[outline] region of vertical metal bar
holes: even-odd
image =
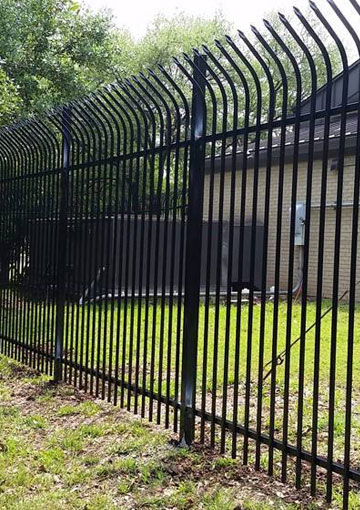
[[[211,79],[216,83],[217,90],[220,94],[220,98],[216,97],[213,107],[219,109],[219,100],[221,97],[221,114],[219,120],[221,136],[220,141],[221,146],[220,153],[220,170],[219,189],[217,209],[217,236],[215,282],[214,324],[213,342],[214,342],[212,366],[211,428],[210,437],[210,442],[211,446],[215,446],[215,439],[217,395],[219,352],[219,339],[221,315],[221,294],[223,282],[222,259],[225,253],[223,242],[226,238],[225,233],[224,209],[225,201],[226,149],[226,136],[228,113],[228,99],[226,93],[225,88],[217,74],[210,66],[206,66]]]
[[[49,299],[51,304],[49,312],[49,326],[47,329],[47,349],[46,347],[47,356],[46,373],[52,375],[54,366],[54,343],[56,328],[56,300],[55,289],[56,269],[55,265],[56,255],[56,247],[58,231],[58,222],[55,221],[58,208],[59,198],[58,188],[59,174],[59,170],[61,166],[61,160],[62,154],[60,142],[58,139],[57,132],[52,133],[53,141],[53,171],[51,175],[51,215],[48,222],[48,227],[50,230],[50,257],[49,276],[50,280]],[[41,122],[43,130],[50,131],[49,122]]]
[[[138,79],[134,78],[135,82],[141,90],[139,90],[131,84],[131,87],[137,95],[143,105],[140,109],[144,124],[143,125],[143,164],[139,163],[139,169],[142,168],[142,180],[138,182],[142,189],[141,197],[140,218],[139,267],[138,280],[137,318],[136,345],[135,379],[134,412],[138,414],[138,408],[140,371],[141,339],[143,331],[142,310],[143,295],[144,265],[145,252],[152,250],[150,245],[146,251],[145,248],[146,216],[146,203],[147,177],[149,172],[148,161],[148,153],[150,140],[149,135],[149,121],[145,112],[151,112],[151,107],[143,93],[147,90]],[[146,359],[146,344],[145,337],[143,337],[142,349],[144,358]],[[145,376],[146,370],[143,370],[143,378],[142,380],[143,390],[145,390]],[[147,79],[142,75],[143,80]],[[136,100],[136,105],[140,104]],[[143,391],[143,396],[146,394]]]
[[[293,287],[294,257],[295,248],[294,244],[295,228],[295,206],[297,193],[298,177],[298,165],[300,125],[299,117],[301,108],[297,107],[295,111],[295,119],[293,127],[294,131],[294,145],[292,171],[291,197],[290,201],[291,207],[289,233],[289,248],[288,271],[287,306],[285,341],[287,355],[285,360],[284,381],[284,400],[283,421],[282,440],[283,444],[282,457],[282,480],[285,482],[287,478],[287,466],[288,454],[287,450],[289,417],[289,400],[290,378],[290,353],[289,346],[291,341],[293,296],[292,291]],[[294,70],[296,85],[296,90],[295,105],[299,107],[301,100],[302,85],[301,74],[296,59],[286,44],[279,36],[276,30],[267,22],[266,26],[290,60]],[[279,13],[279,18],[286,28],[287,20],[283,15]]]
[[[181,118],[179,105],[176,100],[172,90],[171,92],[168,86],[173,83],[171,81],[163,83],[155,73],[151,73],[151,75],[157,83],[168,96],[172,102],[175,112],[174,116],[175,128],[175,142],[176,146],[174,158],[174,169],[173,208],[171,238],[170,272],[169,293],[169,301],[168,305],[169,309],[168,328],[167,368],[166,381],[166,398],[165,421],[165,427],[169,428],[170,400],[170,395],[172,368],[172,358],[173,326],[174,297],[175,277],[175,266],[177,230],[178,197],[179,187],[179,167],[180,159],[179,144],[181,133]],[[174,408],[174,421],[178,411]],[[178,298],[180,301],[181,292],[178,288]]]
[[[269,444],[268,467],[269,476],[273,474],[274,450],[275,419],[276,415],[276,359],[278,339],[280,295],[279,296],[281,251],[282,227],[284,184],[285,158],[286,119],[288,112],[288,84],[286,72],[281,62],[272,48],[256,29],[253,28],[253,31],[260,42],[272,57],[278,69],[281,80],[282,95],[281,93],[280,144],[279,171],[278,177],[276,241],[275,253],[274,298],[272,338],[272,370],[271,375],[270,408],[269,433],[270,440]]]
[[[88,160],[94,159],[94,163],[91,167],[92,171],[88,175],[88,190],[86,196],[88,211],[87,222],[89,235],[87,240],[86,253],[84,263],[87,268],[87,288],[82,299],[87,298],[85,359],[85,365],[87,369],[85,372],[85,383],[84,387],[85,391],[89,390],[92,395],[94,384],[94,378],[98,379],[95,367],[95,358],[97,345],[95,339],[97,325],[100,329],[100,319],[97,324],[100,307],[98,307],[96,298],[99,282],[102,276],[103,270],[101,266],[101,245],[99,249],[98,240],[100,201],[100,191],[99,181],[101,152],[102,148],[101,136],[101,132],[93,117],[92,112],[83,102],[78,102],[73,108],[80,116],[84,130],[88,144]],[[87,379],[90,375],[90,381]]]
[[[327,500],[330,504],[332,498],[333,476],[333,471],[332,467],[334,452],[335,407],[336,381],[337,336],[338,330],[338,317],[340,266],[341,233],[342,219],[342,207],[344,176],[344,171],[346,124],[346,105],[348,100],[349,80],[349,74],[348,61],[345,49],[338,35],[315,4],[311,2],[311,7],[334,41],[340,54],[343,69],[340,123],[339,147],[338,152],[338,177],[337,181],[335,233],[334,246],[333,285],[332,305],[331,334],[330,368],[329,381],[329,405],[328,428],[328,446],[327,459],[328,463],[327,480]]]
[[[84,360],[83,362],[85,371],[84,380],[81,384],[86,392],[88,389],[89,374],[91,376],[90,383],[92,386],[92,376],[89,365],[90,358],[92,359],[92,352],[90,342],[91,311],[95,314],[95,306],[92,306],[92,297],[91,292],[93,281],[94,265],[96,268],[96,256],[94,246],[94,223],[95,183],[96,165],[89,165],[92,155],[95,153],[96,141],[94,129],[80,103],[72,106],[73,118],[78,126],[78,130],[84,134],[87,146],[87,150],[84,149],[83,157],[84,159],[83,163],[87,163],[85,181],[86,188],[84,209],[86,215],[84,228],[86,231],[84,243],[83,272],[82,275],[84,279],[83,284],[83,293],[78,304],[82,306],[82,317],[81,326],[83,331],[84,340],[81,341],[86,345],[81,347],[81,353],[85,350]],[[82,369],[80,366],[80,379]]]
[[[257,216],[259,169],[259,152],[261,129],[262,95],[259,77],[250,62],[234,43],[231,38],[227,37],[227,41],[250,73],[255,87],[254,94],[256,98],[255,115],[254,153],[253,172],[251,226],[250,255],[250,262],[249,281],[250,285],[247,328],[245,391],[244,425],[245,425],[243,450],[243,463],[247,465],[248,459],[249,439],[248,435],[250,414],[250,392],[252,355],[254,300],[255,257]],[[236,428],[238,417],[238,405],[240,360],[240,344],[242,311],[241,296],[242,289],[239,287],[237,294],[237,307],[235,340],[236,344],[234,376],[233,419],[232,456],[236,456],[237,435]],[[243,271],[243,245],[246,205],[246,174],[248,163],[248,157],[246,153],[249,141],[249,135],[246,131],[244,135],[242,163],[242,181],[241,188],[239,256],[238,261],[238,280]],[[248,97],[245,113],[244,126],[247,132],[250,122],[250,97]],[[246,82],[244,79],[244,87]]]
[[[20,153],[22,145],[25,149],[25,159],[26,163],[24,166],[24,174],[20,173],[24,178],[26,174],[26,180],[28,184],[26,196],[27,196],[26,202],[24,205],[24,223],[26,223],[28,229],[31,216],[31,212],[33,197],[32,193],[33,189],[33,182],[32,171],[34,171],[34,162],[33,153],[29,146],[29,144],[24,142],[22,129],[18,128],[16,132],[12,133],[13,139],[13,144]],[[23,327],[24,329],[24,342],[27,348],[25,353],[23,349],[23,359],[26,364],[31,364],[32,358],[32,352],[30,346],[30,333],[31,329],[32,307],[30,292],[27,292],[27,297],[24,315]],[[35,237],[33,234],[32,239],[33,246],[35,247]],[[28,249],[30,250],[30,243],[28,243]],[[28,291],[31,290],[31,286],[29,286]],[[30,251],[28,255],[30,258]],[[18,134],[17,131],[21,131]]]
[[[349,506],[349,491],[350,485],[349,474],[351,462],[351,448],[352,434],[353,380],[354,348],[356,301],[356,289],[357,283],[356,278],[357,272],[358,242],[360,183],[360,102],[358,100],[356,143],[354,177],[352,227],[350,273],[348,329],[347,363],[346,370],[346,397],[345,410],[344,457],[343,494],[343,510],[347,510]],[[353,27],[345,17],[337,6],[333,1],[329,1],[331,6],[350,34],[357,48],[358,56],[360,56],[360,39]],[[353,1],[351,2],[360,15],[360,6]],[[360,84],[360,66],[357,73],[357,83]]]
[[[9,281],[10,277],[9,272],[9,256],[8,254],[2,262],[5,266],[6,269],[2,268],[2,274],[4,285],[4,291],[3,302],[5,319],[4,330],[4,354],[8,356],[9,350],[9,320],[10,320],[8,308],[9,298]],[[11,146],[7,142],[7,138],[6,136],[4,145],[6,149],[7,155],[7,162],[6,169],[5,178],[10,178],[15,165],[14,160],[13,152]],[[10,205],[7,200],[5,203],[6,204],[4,224],[4,228],[5,240],[10,228],[11,215],[10,217]],[[7,191],[11,186],[11,182],[7,181],[8,182]]]
[[[44,371],[45,338],[46,330],[46,292],[45,273],[44,268],[46,267],[47,253],[46,245],[48,236],[48,230],[45,222],[48,212],[46,207],[47,201],[47,182],[48,176],[46,175],[40,178],[40,192],[38,195],[39,204],[38,205],[37,221],[41,224],[40,233],[41,242],[39,246],[40,254],[39,264],[41,277],[40,284],[39,302],[38,306],[39,310],[39,322],[36,328],[38,340],[37,353],[37,370]],[[48,148],[44,141],[39,128],[31,123],[27,124],[27,130],[31,135],[31,139],[40,146],[40,170],[46,170],[47,166],[47,156],[51,153],[46,149]]]
[[[86,234],[85,230],[87,218],[87,208],[84,212],[84,204],[87,198],[84,197],[85,174],[89,167],[79,169],[73,173],[73,179],[77,179],[76,196],[77,207],[76,212],[76,218],[74,218],[74,227],[78,229],[74,243],[78,243],[78,247],[74,254],[73,264],[75,269],[72,296],[72,312],[74,317],[75,327],[75,331],[73,331],[75,347],[74,351],[74,386],[82,387],[83,356],[85,335],[84,328],[84,310],[79,303],[79,296],[83,291],[84,279],[84,270],[86,266],[85,255],[85,248]],[[71,126],[76,145],[76,159],[72,164],[79,165],[83,161],[86,155],[85,149],[84,136],[83,132],[77,128],[78,119],[73,113]]]
[[[126,261],[123,256],[125,245],[126,223],[125,224],[126,202],[126,181],[127,183],[126,166],[127,160],[125,157],[132,145],[133,133],[132,119],[129,115],[128,110],[120,101],[122,97],[118,92],[116,86],[112,86],[107,92],[116,111],[122,127],[122,138],[121,143],[123,152],[122,154],[123,158],[121,167],[119,166],[120,160],[117,166],[117,172],[120,173],[119,178],[121,178],[121,194],[119,189],[117,198],[119,213],[116,215],[117,223],[120,217],[120,224],[115,227],[119,230],[116,243],[119,256],[119,260],[117,280],[118,293],[116,334],[115,358],[115,365],[114,376],[115,380],[114,395],[114,405],[116,405],[118,400],[119,372],[120,367],[122,371],[121,382],[121,386],[123,386],[123,370],[120,366],[120,349],[121,323],[122,291],[126,278],[123,278],[123,270],[126,265]],[[114,93],[119,97],[119,101],[115,96]],[[122,343],[124,347],[124,337]]]
[[[324,45],[319,37],[309,23],[303,20],[308,31],[316,42],[319,47],[325,63],[327,76],[325,104],[324,126],[321,181],[320,196],[318,256],[317,284],[316,295],[316,323],[314,353],[313,405],[312,420],[312,445],[311,484],[311,491],[312,495],[316,495],[317,473],[317,467],[316,460],[318,448],[318,420],[319,398],[320,367],[321,355],[321,321],[323,294],[323,279],[325,236],[326,210],[327,177],[328,173],[329,139],[329,135],[331,118],[330,114],[331,104],[332,78],[332,67],[329,55]]]
[[[33,257],[32,262],[34,267],[36,267],[36,256],[37,252],[36,233],[36,226],[33,222],[34,218],[33,217],[34,186],[35,176],[32,174],[36,173],[36,162],[33,150],[29,143],[24,143],[28,158],[28,162],[27,167],[28,171],[27,175],[28,179],[28,186],[26,203],[25,207],[26,211],[25,220],[28,226],[30,221],[32,221],[33,227],[33,231],[31,241],[28,246],[28,255],[31,261],[31,254]],[[27,364],[31,365],[33,353],[31,347],[31,336],[33,320],[33,311],[32,292],[35,287],[36,278],[36,274],[33,273],[30,282],[30,284],[27,290],[27,308],[26,317],[24,321],[24,328],[26,337],[27,351],[25,360]],[[32,254],[31,252],[31,248],[33,248]],[[23,137],[20,134],[20,139]],[[22,132],[24,132],[25,126]]]
[[[15,339],[16,341],[14,327],[14,316],[16,308],[14,300],[14,291],[12,274],[14,245],[16,242],[16,210],[17,206],[16,201],[16,190],[19,184],[19,180],[18,173],[20,169],[19,164],[18,154],[21,153],[22,146],[24,142],[20,135],[20,142],[18,146],[14,143],[14,139],[18,133],[17,130],[12,133],[11,143],[12,147],[14,176],[15,178],[9,185],[8,191],[10,198],[8,202],[7,222],[8,226],[8,256],[6,265],[7,279],[7,296],[6,300],[7,318],[7,325],[8,347],[7,356],[14,357]]]
[[[158,165],[158,172],[154,179],[153,197],[152,206],[156,209],[155,221],[155,254],[159,252],[160,244],[161,220],[160,202],[164,173],[163,159],[164,149],[164,136],[165,130],[163,113],[158,102],[154,98],[149,92],[147,92],[153,103],[157,112],[159,125],[154,128],[158,130],[158,144],[159,152],[155,154],[154,160]],[[154,257],[154,273],[153,280],[154,284],[153,289],[152,314],[150,368],[150,381],[149,420],[152,421],[153,417],[153,408],[155,395],[154,391],[155,379],[156,355],[158,327],[158,294],[159,260]]]
[[[14,290],[11,284],[11,262],[12,258],[11,253],[11,246],[15,241],[14,237],[16,231],[14,226],[16,223],[16,189],[21,178],[17,175],[20,170],[18,156],[22,151],[23,141],[20,136],[20,142],[18,146],[15,142],[17,131],[11,133],[12,137],[11,142],[11,157],[15,172],[16,178],[8,183],[7,189],[6,212],[6,218],[4,222],[5,226],[5,252],[8,254],[3,259],[5,263],[5,295],[6,325],[5,332],[7,348],[4,353],[9,356],[13,356],[14,342],[14,332],[13,330],[14,318],[13,314],[15,309],[13,299]]]
[[[3,268],[0,268],[0,353],[3,354],[4,343],[3,330],[4,319],[3,316],[3,291],[2,284],[3,286],[2,277],[2,272]],[[1,142],[0,145],[0,190],[2,195],[4,189],[6,191],[6,186],[4,178],[5,171],[6,165],[6,153],[3,152]],[[3,231],[3,221],[1,221],[0,226],[0,242],[5,234]],[[4,214],[4,205],[2,208],[1,215]]]
[[[103,262],[102,265],[105,269],[105,274],[102,280],[104,285],[100,288],[101,294],[101,304],[104,300],[103,310],[104,314],[104,323],[102,331],[99,323],[98,328],[98,354],[97,371],[99,372],[101,362],[102,368],[102,386],[101,395],[104,400],[105,396],[105,389],[106,367],[108,336],[108,307],[109,285],[110,258],[112,238],[111,232],[112,216],[111,218],[112,210],[111,205],[112,201],[113,179],[113,166],[108,167],[107,163],[103,167],[103,177],[102,210],[101,220],[102,222],[102,232],[101,243],[103,247],[102,258]],[[104,139],[103,148],[104,157],[108,157],[109,147],[112,154],[113,150],[113,143],[114,135],[112,126],[106,113],[95,103],[100,99],[93,98],[89,98],[87,102],[91,109],[94,116],[98,121],[101,131],[101,135]],[[98,396],[99,390],[99,379],[97,379],[96,393]],[[103,340],[101,344],[101,330],[103,333]],[[110,347],[112,343],[112,337],[109,341]],[[102,306],[99,310],[100,315],[102,312]],[[102,108],[107,108],[101,103],[100,103]]]
[[[269,93],[268,106],[268,117],[266,126],[267,142],[266,166],[265,181],[264,212],[264,229],[263,244],[264,248],[262,260],[261,300],[259,342],[258,377],[257,423],[257,430],[256,453],[255,465],[256,469],[260,469],[261,445],[260,438],[262,430],[263,400],[263,363],[265,344],[266,316],[266,293],[268,250],[269,222],[270,208],[271,173],[272,173],[272,154],[273,124],[275,112],[276,98],[276,91],[271,72],[267,64],[252,44],[248,40],[242,32],[238,33],[259,63],[265,74]],[[246,400],[248,406],[250,395],[248,392]],[[247,377],[247,384],[251,383]]]
[[[125,185],[125,194],[124,198],[125,202],[126,221],[125,244],[125,260],[124,269],[125,273],[124,284],[123,326],[122,347],[121,378],[121,385],[120,406],[124,408],[125,396],[125,389],[126,367],[130,365],[126,362],[130,355],[130,348],[132,347],[131,338],[129,348],[127,349],[128,328],[129,304],[130,263],[131,243],[131,224],[132,220],[131,209],[131,201],[132,183],[134,176],[134,149],[138,140],[139,120],[133,105],[124,95],[127,88],[121,85],[122,94],[115,90],[116,93],[124,104],[129,114],[130,133],[129,140],[129,165],[127,177]],[[128,398],[130,394],[130,389],[128,386]],[[128,374],[130,374],[130,368],[128,368]]]
[[[161,181],[158,186],[159,193],[158,200],[159,214],[163,219],[158,216],[158,227],[163,226],[162,259],[162,270],[160,274],[161,280],[160,324],[159,331],[158,378],[158,390],[157,423],[160,423],[161,411],[161,402],[163,375],[164,335],[165,331],[165,319],[166,305],[165,301],[167,268],[168,264],[168,231],[169,209],[170,175],[170,150],[160,152],[159,159]],[[151,81],[143,77],[144,80],[153,92],[154,102],[158,104],[159,111],[160,111],[163,119],[166,112],[165,120],[162,121],[161,146],[170,142],[171,136],[171,114],[170,109],[164,97]],[[162,207],[163,181],[164,167],[166,176],[165,181],[165,197],[164,210]],[[155,99],[158,97],[160,102]]]
[[[174,401],[174,431],[177,432],[178,428],[178,421],[179,414],[177,406],[179,397],[180,377],[180,360],[182,325],[184,268],[185,233],[186,213],[187,187],[188,175],[189,147],[187,143],[183,151],[182,172],[182,182],[181,180],[182,189],[180,211],[180,228],[179,251],[179,263],[177,284],[178,292],[176,330],[175,368]],[[181,98],[184,113],[183,116],[183,132],[184,141],[188,141],[190,129],[190,109],[188,101],[182,90],[162,67],[161,70],[165,75]],[[181,65],[179,61],[175,59],[175,63],[183,70],[184,69]]]
[[[138,255],[138,237],[139,215],[138,205],[140,170],[140,162],[138,154],[136,157],[132,157],[132,176],[129,180],[130,187],[129,190],[129,200],[128,204],[129,212],[129,217],[133,224],[132,244],[129,244],[129,254],[132,253],[132,267],[130,273],[130,267],[128,270],[131,284],[130,288],[129,333],[129,348],[127,361],[128,367],[128,379],[127,408],[130,412],[131,406],[132,383],[133,369],[134,345],[134,326],[136,302],[135,296],[136,286]],[[140,116],[143,112],[141,107],[131,92],[133,88],[131,81],[127,79],[126,86],[122,89],[129,98],[128,103],[133,115],[136,127],[136,139],[135,152],[138,153],[141,149],[141,127]]]
[[[136,352],[135,375],[135,392],[134,413],[137,414],[139,406],[138,402],[139,400],[140,363],[141,347],[143,347],[141,340],[142,334],[142,324],[143,284],[144,262],[145,251],[144,248],[145,244],[146,210],[146,195],[148,166],[148,153],[147,155],[149,138],[148,120],[145,114],[144,117],[144,129],[143,156],[142,163],[139,161],[140,170],[142,171],[142,178],[139,182],[141,188],[142,187],[140,207],[141,216],[140,217],[140,230],[139,253],[138,295],[137,304]]]
[[[2,272],[3,268],[0,268],[0,353],[3,354],[4,352],[4,344],[5,342],[3,334],[4,317],[3,316],[4,311],[3,306],[3,291]],[[3,152],[1,141],[0,144],[0,185],[1,195],[3,192],[3,190],[6,190],[5,176],[6,162],[6,154],[7,153]],[[0,242],[5,234],[3,230],[4,226],[4,221],[1,221],[0,226]],[[1,211],[1,215],[4,214],[4,204]]]
[[[14,151],[16,168],[16,179],[10,185],[10,189],[8,189],[9,203],[10,208],[8,219],[9,217],[9,242],[13,244],[13,255],[10,254],[9,260],[8,273],[9,299],[7,303],[7,307],[10,308],[9,315],[9,325],[10,327],[9,334],[11,346],[10,355],[16,358],[18,348],[15,343],[17,338],[16,331],[17,312],[16,293],[16,288],[12,283],[13,278],[11,272],[14,268],[15,261],[14,256],[14,252],[16,252],[16,245],[17,241],[16,237],[18,228],[16,226],[18,219],[18,210],[19,206],[17,198],[17,192],[22,180],[18,174],[21,167],[21,160],[18,159],[22,151],[23,140],[20,139],[19,149]],[[14,235],[10,235],[12,231]]]
[[[32,350],[32,360],[30,364],[35,370],[36,364],[36,360],[38,356],[37,350],[38,330],[38,313],[39,309],[38,298],[38,292],[41,282],[41,267],[42,255],[41,248],[42,244],[41,240],[42,236],[42,229],[37,210],[37,204],[40,191],[40,183],[41,177],[37,175],[42,169],[42,160],[37,141],[32,138],[26,130],[27,141],[31,147],[34,156],[34,165],[33,170],[35,175],[32,176],[33,188],[33,194],[31,205],[31,221],[35,228],[35,238],[36,256],[34,260],[36,265],[36,276],[32,290],[31,296],[32,304],[31,331],[30,334]]]
[[[311,74],[311,99],[310,110],[309,135],[309,148],[307,166],[306,195],[306,223],[304,247],[304,262],[303,281],[301,305],[300,336],[298,384],[297,432],[296,444],[297,448],[296,471],[296,487],[300,489],[301,485],[302,466],[301,455],[303,447],[303,429],[304,407],[304,378],[305,374],[306,336],[307,305],[308,279],[309,245],[310,241],[311,207],[313,177],[314,155],[315,118],[316,106],[316,100],[317,78],[316,66],[310,51],[300,38],[296,35],[296,40],[303,50],[309,63]],[[305,19],[302,14],[298,9],[294,9],[296,14],[300,20]]]
[[[68,196],[68,171],[70,164],[70,155],[71,143],[69,135],[65,127],[62,134],[62,165],[60,181],[60,190],[59,219],[58,242],[57,284],[56,334],[55,349],[54,380],[59,382],[62,378],[63,344],[64,332],[65,296],[65,282],[67,234],[67,218]],[[71,116],[70,110],[65,107],[62,113],[65,120],[69,123]]]
[[[41,338],[41,346],[40,350],[41,354],[38,359],[38,368],[44,373],[45,365],[45,360],[47,360],[47,323],[48,325],[47,288],[45,278],[46,274],[46,270],[49,254],[48,247],[50,232],[48,224],[50,213],[48,208],[50,196],[50,185],[52,174],[50,173],[44,176],[42,206],[41,214],[42,220],[44,226],[43,241],[41,248],[43,256],[42,265],[43,283],[43,289],[41,297],[42,303],[42,324],[40,324]],[[44,152],[44,169],[48,169],[51,168],[51,159],[53,155],[52,147],[49,142],[49,138],[47,134],[43,132],[41,125],[38,123],[29,123],[28,128],[35,137],[39,135],[41,141],[41,145]]]
[[[194,57],[195,68],[193,77],[196,84],[193,88],[192,113],[192,136],[190,150],[189,185],[189,197],[187,227],[186,248],[185,283],[183,349],[182,374],[181,422],[180,433],[183,444],[190,445],[194,435],[194,409],[195,401],[197,348],[199,309],[200,277],[203,203],[204,167],[205,146],[202,138],[204,134],[206,124],[204,99],[205,91],[205,81],[202,75],[206,72],[204,57],[197,53]]]
[[[221,433],[221,453],[225,453],[226,426],[225,428],[228,404],[229,365],[231,322],[231,314],[232,310],[231,301],[233,262],[234,236],[235,208],[236,172],[236,157],[238,138],[236,133],[238,125],[238,96],[233,78],[227,71],[217,58],[208,50],[207,55],[224,76],[231,91],[230,102],[233,108],[231,126],[232,135],[231,142],[231,167],[230,196],[229,211],[227,271],[226,280],[226,306],[225,329],[224,360],[223,369]],[[248,92],[245,85],[245,130],[248,126]],[[242,169],[242,187],[243,195],[245,195],[247,170],[246,162]],[[248,147],[247,132],[244,136],[243,153],[247,159],[247,145]],[[222,47],[220,42],[217,41],[217,47],[226,55],[225,51]],[[240,71],[239,76],[242,81],[242,85],[244,85],[243,77]],[[225,114],[223,121],[225,123],[227,119]],[[240,239],[240,248],[242,251],[242,243]],[[235,65],[237,72],[241,70]]]
[[[208,204],[203,204],[203,210],[207,206],[208,211],[207,214],[206,243],[201,249],[206,253],[205,274],[204,322],[203,341],[202,372],[201,391],[201,412],[200,435],[200,440],[203,444],[205,437],[205,421],[208,362],[209,329],[210,323],[209,317],[210,311],[210,296],[212,251],[211,249],[212,243],[212,231],[214,204],[215,172],[216,148],[216,132],[217,120],[216,95],[204,72],[201,77],[205,80],[206,91],[209,95],[207,110],[205,114],[211,136],[211,140],[207,140],[210,156],[210,164],[209,173],[210,179],[208,195]],[[199,67],[195,67],[194,63],[188,56],[187,61],[194,70],[194,66],[198,73],[201,73]],[[196,88],[197,85],[192,76],[188,75],[187,76]],[[184,67],[179,68],[186,74]],[[211,120],[209,116],[208,111],[211,111]],[[179,306],[178,310],[180,315],[181,308]]]
[[[110,326],[110,335],[109,333],[110,342],[109,351],[108,382],[107,401],[111,402],[111,393],[113,369],[113,365],[114,345],[114,334],[116,331],[115,324],[116,320],[115,309],[116,279],[116,272],[118,252],[118,218],[120,191],[120,170],[119,161],[111,166],[115,168],[115,174],[112,179],[115,183],[114,187],[115,191],[114,202],[112,213],[112,237],[111,260],[112,266],[111,291]],[[120,145],[121,141],[120,124],[118,120],[112,112],[114,110],[114,106],[109,100],[106,94],[100,92],[101,104],[109,115],[113,123],[115,131],[112,138],[111,156],[120,154]],[[118,294],[118,301],[122,300]],[[100,102],[99,98],[96,100]],[[107,106],[103,103],[105,102]]]
[[[165,326],[165,313],[166,307],[165,302],[166,282],[168,251],[168,230],[169,208],[170,166],[170,151],[168,150],[160,154],[161,175],[163,175],[165,166],[166,179],[165,180],[165,196],[164,211],[162,208],[162,191],[163,185],[161,181],[161,193],[159,197],[159,213],[165,218],[162,220],[163,230],[163,245],[162,250],[163,256],[161,281],[161,301],[160,316],[159,339],[158,372],[158,395],[157,418],[157,423],[160,424],[163,369],[164,338]],[[166,115],[163,129],[165,137],[165,144],[170,142],[171,136],[171,115],[169,106],[163,96],[155,86],[147,79],[148,85],[161,102],[165,111]],[[160,110],[161,107],[159,102]]]
[[[147,101],[148,93],[143,100],[149,114],[149,126],[151,127],[146,129],[147,137],[147,143],[150,147],[145,146],[144,165],[144,173],[149,167],[149,180],[148,185],[144,183],[149,194],[148,212],[147,219],[148,224],[147,233],[147,240],[145,244],[146,257],[145,272],[145,293],[144,297],[145,303],[144,318],[143,333],[142,388],[143,390],[141,402],[141,416],[144,417],[145,413],[147,377],[148,351],[148,339],[150,316],[150,294],[151,272],[153,226],[154,174],[153,170],[155,162],[155,154],[154,150],[156,141],[156,121],[152,105]],[[147,92],[143,84],[138,80],[138,84],[142,92]]]

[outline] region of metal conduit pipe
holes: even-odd
[[[296,283],[291,292],[292,295],[296,294],[300,288],[302,284],[303,276],[304,252],[304,247],[300,245],[299,247],[298,245],[299,250],[298,269],[298,278]],[[266,296],[271,296],[275,294],[275,290],[269,290],[271,291],[266,291]],[[288,291],[283,290],[279,290],[279,295],[287,295]],[[253,295],[257,296],[261,295],[261,291],[255,291]]]

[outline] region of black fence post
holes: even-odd
[[[68,189],[68,172],[70,164],[70,153],[71,147],[70,136],[66,125],[69,125],[71,114],[69,108],[64,108],[62,114],[62,156],[61,163],[60,186],[59,220],[58,229],[58,241],[57,282],[56,305],[56,325],[55,348],[54,382],[62,381],[63,342],[64,334],[65,296],[65,286],[67,229]]]
[[[195,66],[193,76],[194,81],[192,103],[191,136],[189,171],[189,194],[187,214],[186,253],[185,278],[184,316],[181,405],[181,423],[180,430],[181,444],[189,446],[194,437],[197,352],[199,305],[200,288],[201,256],[203,208],[204,167],[205,145],[203,138],[206,128],[206,110],[204,98],[205,94],[205,61],[203,55],[195,54],[194,59]]]

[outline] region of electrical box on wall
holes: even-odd
[[[305,239],[305,224],[306,206],[305,202],[297,202],[295,206],[296,209],[295,214],[295,229],[294,244],[298,246],[303,246]],[[290,211],[291,213],[291,208]]]

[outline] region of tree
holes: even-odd
[[[173,66],[173,57],[179,57],[184,52],[191,56],[194,48],[200,48],[204,44],[214,48],[215,46],[215,39],[223,37],[224,34],[232,30],[231,24],[226,20],[220,12],[212,19],[186,15],[187,14],[181,12],[173,17],[167,18],[162,15],[157,16],[149,26],[144,37],[138,41],[135,47],[135,61],[132,65],[131,73],[135,73],[147,70],[149,67],[155,69],[158,64],[171,67]]]
[[[16,0],[0,0],[0,45],[1,69],[7,81],[15,86],[17,101],[12,113],[12,119],[42,111],[86,93],[113,79],[128,69],[128,60],[132,45],[130,36],[126,31],[114,28],[111,13],[101,12],[93,14],[72,0]],[[9,108],[8,113],[2,120],[2,124],[9,122]],[[0,81],[1,92],[3,89],[3,81]]]
[[[13,82],[7,75],[5,71],[0,67],[0,125],[6,125],[10,123],[12,119],[20,114],[21,106],[21,100],[17,86]]]
[[[194,46],[209,42],[226,31],[227,23],[220,17],[215,20],[188,17],[182,14],[176,19],[157,18],[143,39],[135,43],[128,31],[115,27],[112,14],[106,11],[93,13],[73,0],[16,0],[0,0],[0,89],[1,93],[0,114],[0,124],[4,125],[17,118],[44,111],[95,90],[104,84],[121,77],[125,77],[154,66],[158,63],[169,64],[173,55],[186,51],[191,51]]]

